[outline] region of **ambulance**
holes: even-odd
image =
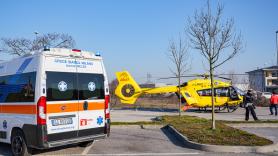
[[[110,132],[109,88],[108,87],[108,81],[102,57],[97,53],[95,53],[74,49],[50,48],[4,62],[0,62],[0,142],[11,144],[11,150],[14,155],[26,155],[30,154],[30,149],[45,149],[70,144],[78,144],[82,146],[89,146],[94,140],[108,137]]]

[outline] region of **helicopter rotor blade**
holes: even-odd
[[[193,74],[191,75],[182,75],[179,77],[184,78],[197,77],[209,78],[208,77],[210,76],[207,74]],[[158,80],[164,79],[168,79],[179,78],[174,76],[172,77],[166,77],[158,78]]]
[[[231,79],[226,77],[222,77],[225,76],[232,76],[230,75],[239,76],[245,76],[249,74],[241,73],[237,73],[235,74],[215,74],[214,77],[216,77],[227,80],[231,81]],[[207,78],[211,76],[208,74],[192,74],[190,75],[183,75],[180,77],[185,78],[196,77],[200,77]],[[163,77],[158,79],[158,80],[165,79],[170,79],[179,78],[175,76],[172,77]]]
[[[241,76],[248,75],[247,73],[239,73],[231,74],[227,74],[223,73],[225,74],[216,74],[219,75],[225,75],[229,76],[230,75],[240,76],[243,75]]]
[[[220,78],[222,79],[231,81],[232,79],[220,76],[216,75],[215,77]]]
[[[174,77],[162,77],[162,78],[158,78],[158,80],[161,80],[161,79],[173,79],[173,78],[179,78],[175,76]],[[183,75],[179,77],[198,77],[198,76],[195,75]],[[199,77],[200,77],[200,76]]]

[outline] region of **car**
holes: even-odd
[[[265,99],[270,99],[272,94],[273,93],[267,92],[262,92],[262,95],[260,96],[267,98]]]
[[[270,99],[272,94],[273,93],[267,92],[257,92],[257,96],[260,98]]]

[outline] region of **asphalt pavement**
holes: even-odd
[[[157,109],[158,110],[152,109],[137,109],[139,110],[133,109],[123,109],[125,110],[119,109],[120,110],[114,109],[116,110],[111,110],[111,118],[113,122],[127,122],[146,121],[150,121],[156,117],[158,116],[169,115],[177,115],[178,113],[177,111],[173,110],[169,111],[165,111]],[[216,120],[237,121],[244,121],[245,119],[245,109],[243,108],[238,108],[236,111],[229,113],[227,111],[219,112],[215,113],[215,116]],[[268,115],[270,114],[269,109],[268,107],[257,107],[255,110],[257,117],[261,120],[278,120],[278,116],[272,115]],[[186,111],[187,112],[182,112],[183,115],[187,115],[196,116],[208,119],[211,119],[211,113],[209,109],[207,112],[203,111],[197,111],[197,109],[193,108]],[[250,117],[250,121],[254,120],[253,119],[251,115]]]
[[[168,156],[185,155],[204,155],[212,156],[216,155],[231,156],[240,156],[244,155],[248,156],[255,155],[255,156],[278,155],[278,153],[259,154],[249,153],[240,154],[230,153],[214,153],[195,150],[183,147],[181,143],[175,139],[172,135],[162,131],[160,125],[156,125],[152,126],[146,126],[142,127],[138,126],[112,126],[111,131],[111,136],[106,139],[95,141],[93,145],[86,148],[80,147],[76,145],[65,146],[41,151],[35,151],[33,155],[102,155],[106,156],[115,155],[123,155],[140,156],[144,155],[157,156],[170,155]],[[156,116],[169,115],[176,115],[178,112],[170,111],[166,112],[162,111],[147,110],[143,111],[137,110],[111,110],[112,122],[119,121],[125,122],[144,121],[152,121]],[[278,142],[278,128],[277,124],[253,124],[253,126],[249,124],[248,126],[241,125],[237,127],[241,129],[273,140],[274,142]],[[232,113],[216,113],[216,120],[244,120],[244,109],[239,109]],[[268,108],[256,108],[257,114],[260,119],[278,119],[278,117],[268,115]],[[6,144],[0,143],[0,155],[11,156],[10,145]],[[195,112],[191,110],[189,112],[185,112],[182,114],[197,116],[206,118],[210,118],[210,112]]]
[[[141,156],[145,155],[150,156],[169,156],[188,155],[193,156],[197,155],[212,156],[218,155],[225,156],[254,156],[267,156],[265,155],[273,156],[278,154],[278,153],[259,154],[249,153],[236,154],[234,153],[216,153],[200,151],[186,148],[170,134],[161,130],[161,126],[157,125],[158,126],[143,126],[145,127],[137,126],[112,126],[111,132],[111,136],[106,139],[95,141],[93,145],[85,148],[79,147],[77,145],[65,146],[48,150],[38,151],[35,152],[35,155],[83,155],[102,156],[100,155],[108,156],[112,155],[119,156]],[[11,156],[10,146],[6,144],[0,144],[0,155]]]

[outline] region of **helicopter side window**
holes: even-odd
[[[224,97],[228,97],[229,96],[229,92],[228,88],[216,88],[215,91],[215,95],[217,96]]]
[[[199,96],[203,96],[203,91],[201,90],[199,91],[197,91],[197,92]]]
[[[222,97],[229,97],[229,89],[227,88],[216,88],[215,91],[215,96]],[[206,90],[201,90],[197,91],[198,95],[201,96],[211,96],[211,89],[204,89]]]
[[[215,96],[216,96],[220,97],[222,94],[222,88],[216,88],[215,91]]]
[[[197,91],[198,95],[201,96],[211,96],[211,89],[204,89],[206,90],[201,90]]]

